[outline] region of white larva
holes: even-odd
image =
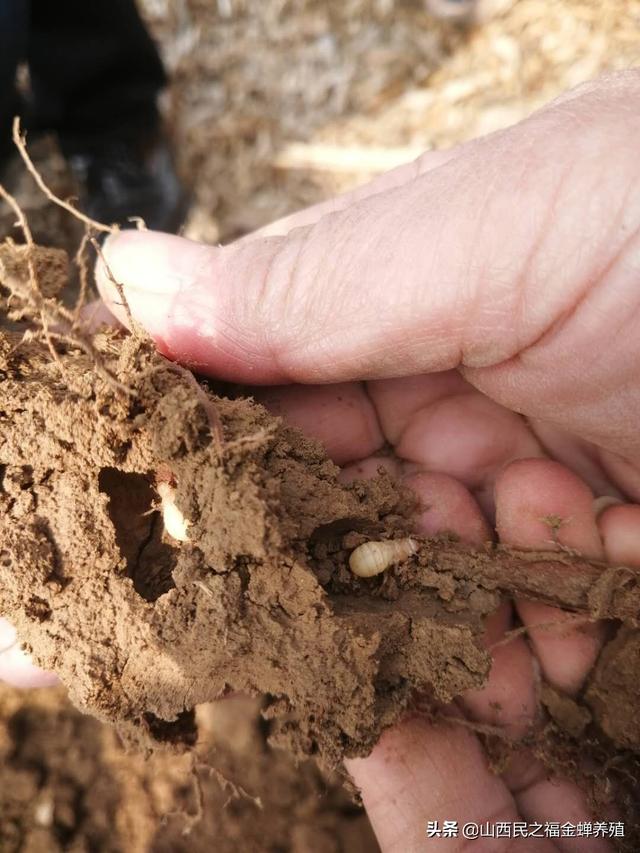
[[[168,482],[161,482],[157,484],[157,490],[161,499],[162,513],[165,528],[171,537],[179,541],[183,542],[188,540],[187,530],[190,524],[175,504],[175,490]]]
[[[394,540],[366,542],[356,548],[349,557],[349,567],[356,576],[366,578],[378,575],[394,564],[402,562],[418,551],[418,543],[410,538]]]

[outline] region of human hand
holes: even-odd
[[[632,70],[577,89],[516,126],[445,152],[433,152],[356,192],[294,216],[228,247],[214,248],[154,233],[125,232],[107,241],[105,251],[115,276],[124,283],[130,309],[147,327],[164,353],[220,378],[257,384],[322,383],[416,375],[457,368],[485,396],[529,417],[542,442],[561,457],[590,456],[607,476],[619,480],[631,497],[640,498],[640,432],[637,428],[640,289],[637,285],[637,244],[640,219],[639,171],[635,141],[639,127],[640,72]],[[121,320],[125,316],[116,293],[102,273],[102,293]]]
[[[596,517],[593,494],[640,502],[640,353],[637,245],[640,222],[640,172],[636,150],[640,75],[634,71],[579,88],[515,127],[445,152],[434,152],[360,190],[284,220],[227,248],[212,248],[153,233],[125,233],[109,241],[105,250],[112,273],[124,286],[130,309],[166,355],[219,378],[281,386],[256,393],[267,405],[322,441],[346,477],[370,475],[381,464],[407,480],[427,507],[418,521],[419,532],[453,531],[472,544],[489,539],[494,521],[501,541],[524,547],[572,547],[591,557],[640,566],[640,506],[618,504]],[[528,756],[517,758],[503,777],[491,775],[472,731],[454,724],[432,726],[417,715],[388,731],[369,758],[348,762],[384,850],[461,850],[463,840],[425,839],[426,820],[584,820],[590,817],[579,791],[568,782],[547,780],[543,768]],[[460,700],[456,712],[518,735],[536,718],[538,673],[567,693],[578,692],[603,642],[605,627],[577,625],[575,618],[537,603],[520,601],[502,606],[487,626],[487,643],[496,644],[518,617],[529,632],[495,648],[490,683]],[[525,840],[508,849],[576,849],[576,840]],[[122,320],[122,307],[103,269],[98,276],[104,299]],[[579,850],[608,849],[601,839],[579,839]],[[554,621],[556,628],[534,628]]]
[[[407,479],[427,507],[418,521],[419,532],[452,531],[473,544],[488,540],[494,520],[501,541],[524,547],[572,547],[591,557],[640,565],[640,506],[614,504],[596,519],[592,494],[640,502],[640,350],[636,247],[640,215],[636,142],[639,120],[629,106],[640,101],[640,76],[634,71],[579,89],[515,127],[450,151],[428,154],[416,164],[395,171],[359,191],[293,217],[227,248],[207,247],[156,234],[125,233],[105,248],[112,272],[124,286],[130,309],[168,356],[218,377],[279,387],[259,393],[265,403],[322,441],[347,476],[367,476],[381,464]],[[433,726],[417,716],[388,731],[369,758],[348,762],[384,850],[463,850],[462,839],[426,841],[426,820],[585,820],[590,816],[578,790],[568,782],[547,780],[543,768],[528,756],[517,758],[503,778],[491,775],[473,733],[455,724]],[[537,673],[562,690],[576,694],[597,655],[604,636],[604,625],[576,625],[575,618],[537,603],[504,604],[487,625],[487,643],[496,644],[518,617],[529,632],[495,648],[490,683],[460,700],[457,712],[518,735],[535,719]],[[99,278],[104,299],[122,319],[122,309],[103,271]],[[555,841],[526,839],[519,850],[554,849]],[[608,849],[601,839],[579,839],[580,850]],[[393,446],[396,456],[379,455],[385,443]],[[560,849],[575,849],[575,840],[561,839]],[[534,628],[554,621],[557,628]]]
[[[34,665],[27,654],[22,650],[14,628],[6,619],[0,617],[0,682],[4,682],[15,687],[25,688],[30,687],[44,687],[53,685],[58,683],[58,679],[53,673],[44,671]]]

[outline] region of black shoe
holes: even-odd
[[[0,136],[0,183],[5,184],[5,170],[7,169],[11,159],[11,156],[15,148],[12,144],[8,142]]]
[[[118,224],[123,227],[132,227],[131,217],[140,217],[150,229],[176,233],[184,222],[189,207],[188,196],[177,176],[167,142],[159,133],[131,138],[114,136],[103,139],[74,139],[72,143],[61,139],[62,148],[80,188],[80,207],[89,217],[106,224]]]

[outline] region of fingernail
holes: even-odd
[[[101,295],[108,308],[123,323],[127,323],[127,306],[134,319],[144,327],[163,351],[168,352],[178,339],[184,344],[185,339],[197,334],[204,334],[204,327],[214,313],[215,294],[210,282],[219,277],[213,267],[218,257],[218,249],[172,235],[156,232],[131,230],[110,235],[105,242],[103,253],[104,261],[96,266],[96,282]]]
[[[104,243],[102,253],[107,270],[99,269],[99,285],[105,282],[112,285],[109,274],[125,288],[159,295],[172,296],[178,293],[194,277],[194,269],[205,247],[172,235],[146,231],[127,230],[108,235]]]

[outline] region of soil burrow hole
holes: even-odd
[[[172,575],[177,555],[174,549],[162,539],[164,527],[161,513],[153,507],[157,502],[157,496],[152,484],[152,475],[124,472],[114,468],[106,467],[99,472],[99,490],[109,497],[108,512],[114,526],[117,545],[126,562],[127,576],[132,579],[135,590],[147,601],[154,601],[175,586]]]

